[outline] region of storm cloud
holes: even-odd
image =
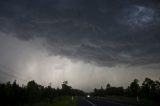
[[[41,61],[46,59],[51,62],[45,62],[51,65],[44,65],[45,68],[57,63],[55,62],[63,63],[62,59],[67,66],[73,67],[78,64],[80,64],[76,70],[79,70],[77,75],[84,72],[81,70],[91,70],[88,68],[92,66],[92,70],[96,70],[97,74],[92,75],[99,75],[98,73],[107,73],[104,75],[110,75],[107,69],[112,70],[111,73],[113,74],[115,70],[122,75],[120,78],[129,70],[134,70],[138,67],[139,70],[151,70],[147,72],[158,73],[160,61],[160,23],[160,2],[157,0],[122,0],[124,1],[116,0],[44,0],[6,0],[0,0],[0,31],[1,49],[0,54],[2,58],[0,61],[5,65],[11,64],[10,67],[14,67],[17,70],[16,66],[20,66],[21,62],[16,65],[12,66],[15,61],[17,62],[18,58],[25,60],[25,62],[20,69],[31,66],[32,65],[24,66],[23,65],[34,61],[33,58],[41,58]],[[6,42],[7,42],[17,48],[20,48],[20,51],[16,51],[15,53],[17,57],[14,56],[13,49],[6,46]],[[59,80],[73,79],[69,81],[74,85],[73,78],[75,76],[71,76],[67,78],[64,77]],[[46,68],[42,69],[42,63],[38,63],[39,69],[47,70]],[[95,71],[87,71],[86,76]],[[15,38],[23,46],[16,43]],[[87,69],[80,68],[80,66],[88,67]],[[7,57],[11,57],[11,61],[8,61]],[[134,73],[137,71],[129,71],[128,72]],[[69,60],[72,65],[67,64]],[[57,67],[66,67],[62,63],[62,66]],[[155,74],[150,76],[155,78]],[[118,72],[118,70],[124,70],[124,71]],[[103,81],[109,80],[111,80],[108,78]],[[116,68],[120,66],[122,69]],[[93,78],[90,82],[94,82]],[[63,70],[70,70],[65,68]],[[98,78],[98,80],[102,80],[103,79]],[[24,53],[21,53],[23,49]],[[118,79],[118,76],[114,77]],[[113,82],[113,78],[111,78],[112,82]],[[14,61],[13,63],[9,62]],[[43,75],[44,73],[39,74]],[[97,71],[102,70],[104,71]]]

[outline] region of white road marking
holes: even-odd
[[[121,106],[123,105],[123,106],[132,106],[132,105],[128,105],[128,104],[116,103],[116,102],[112,102],[112,101],[102,101],[102,102],[111,103],[113,104],[121,105]],[[98,106],[91,102],[92,102],[84,98],[84,100],[92,105],[92,106]],[[101,100],[100,100],[101,101]]]
[[[126,106],[133,106],[131,105],[124,104],[120,103],[116,103],[111,101],[103,101],[106,102],[116,104]]]
[[[93,106],[97,106],[95,104],[84,98],[84,100],[92,105]]]
[[[103,102],[115,104],[123,106],[131,106],[133,105],[119,103],[114,102],[110,101],[99,100],[97,101],[102,101]],[[86,100],[88,102],[91,104],[91,103],[93,104],[91,105],[96,106],[95,104],[92,103],[92,102],[90,103],[90,101],[87,100],[87,99],[83,99]]]

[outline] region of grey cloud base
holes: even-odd
[[[18,0],[14,1],[9,0],[7,1],[2,0],[0,4],[0,31],[7,34],[11,33],[15,36],[19,38],[24,40],[28,40],[36,38],[45,38],[47,42],[47,46],[51,54],[65,56],[72,59],[82,60],[86,62],[93,62],[98,65],[107,66],[113,66],[121,64],[132,65],[142,65],[155,64],[160,63],[160,31],[158,30],[160,27],[160,2],[157,0],[125,0],[121,1],[117,0],[104,0],[100,1],[92,0],[67,0],[69,1],[61,0],[28,0],[22,1]]]

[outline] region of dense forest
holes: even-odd
[[[70,86],[69,86],[67,81],[64,81],[61,88],[53,88],[50,86],[45,87],[36,83],[33,79],[32,81],[29,81],[26,86],[21,86],[14,81],[13,83],[9,82],[0,84],[0,95],[1,103],[4,104],[10,105],[23,104],[30,104],[42,101],[46,101],[48,102],[52,101],[55,97],[60,96],[86,96],[86,94],[89,94],[81,90],[75,89],[74,89]],[[141,86],[140,84],[139,86],[138,79],[134,79],[134,81],[130,83],[130,85],[125,89],[122,87],[114,87],[112,86],[108,83],[105,88],[96,89],[95,87],[94,91],[91,93],[91,96],[103,96],[101,97],[114,95],[118,96],[122,96],[135,97],[150,99],[155,101],[159,101],[160,99],[160,82],[158,81],[153,81],[153,80],[149,78],[145,78]]]

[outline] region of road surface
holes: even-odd
[[[78,97],[77,100],[77,106],[151,106],[149,105],[135,105],[120,103],[111,101],[103,100],[91,99],[87,99],[83,97]]]

